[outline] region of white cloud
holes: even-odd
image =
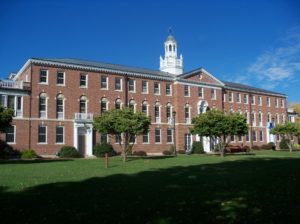
[[[247,77],[254,77],[262,83],[262,88],[272,89],[279,85],[284,81],[290,81],[296,79],[296,73],[300,71],[300,28],[293,28],[287,32],[286,36],[280,40],[280,47],[273,48],[263,53],[257,57],[256,61],[249,66],[247,70]]]

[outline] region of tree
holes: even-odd
[[[288,123],[282,124],[278,124],[272,129],[271,130],[271,134],[280,135],[285,139],[288,139],[287,144],[290,152],[292,152],[292,146],[293,142],[291,142],[291,138],[292,140],[295,136],[299,136],[300,134],[300,124],[298,123],[286,122]]]
[[[116,136],[121,136],[118,142],[122,150],[123,160],[125,163],[126,159],[126,155],[132,148],[134,144],[134,141],[130,143],[130,139],[134,138],[139,135],[143,133],[148,131],[151,121],[150,117],[141,112],[134,113],[130,108],[126,108],[122,109],[113,109],[104,113],[100,116],[96,117],[94,120],[94,128],[100,133],[105,133]]]
[[[246,118],[244,116],[237,113],[224,114],[223,112],[216,110],[211,110],[207,112],[199,115],[192,120],[193,126],[190,130],[192,134],[199,134],[200,136],[204,136],[209,137],[215,141],[213,142],[218,142],[217,146],[219,147],[220,153],[223,158],[226,146],[229,144],[231,134],[232,135],[242,135],[246,134],[248,130],[248,126],[246,122]]]
[[[11,123],[13,118],[14,112],[12,109],[3,107],[4,106],[0,106],[0,132],[5,132],[6,128],[10,126]]]
[[[289,107],[294,109],[298,115],[297,120],[295,121],[300,122],[300,104],[298,103],[293,103],[289,105]]]

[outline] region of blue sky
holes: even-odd
[[[172,26],[173,34],[178,43],[179,53],[183,53],[185,72],[202,66],[219,79],[243,83],[287,94],[289,102],[300,102],[300,1],[294,0],[253,0],[227,1],[215,0],[203,1],[145,0],[135,1],[131,0],[123,1],[110,0],[106,1],[87,0],[83,1],[35,0],[5,0],[0,2],[0,77],[6,77],[11,72],[17,71],[30,57],[56,58],[62,58],[66,57],[92,60],[153,69],[159,69],[159,56],[163,54],[163,44],[168,34],[168,28]]]

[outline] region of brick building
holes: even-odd
[[[165,43],[165,58],[160,57],[160,71],[97,62],[73,59],[52,59],[32,58],[27,61],[17,74],[11,74],[9,80],[1,80],[0,85],[0,104],[15,109],[15,115],[12,126],[2,138],[17,149],[33,148],[39,155],[54,154],[64,145],[74,145],[83,155],[91,156],[93,144],[110,141],[115,149],[119,151],[118,137],[96,133],[93,129],[93,118],[105,111],[114,108],[121,108],[127,105],[135,110],[140,110],[152,117],[152,123],[149,133],[139,136],[134,140],[136,144],[134,150],[142,150],[148,153],[159,153],[169,149],[171,145],[176,144],[177,149],[190,150],[193,141],[199,141],[200,137],[191,135],[188,130],[191,125],[191,119],[201,113],[205,113],[208,108],[215,108],[225,111],[239,112],[246,115],[250,127],[248,135],[242,136],[231,136],[232,144],[247,145],[259,145],[278,140],[269,134],[270,127],[277,123],[284,123],[287,117],[286,95],[244,85],[220,80],[202,68],[187,72],[183,72],[183,56],[177,57],[177,44],[173,36],[169,35]],[[210,151],[212,146],[208,138],[202,138],[205,151]],[[171,124],[175,121],[175,132]]]

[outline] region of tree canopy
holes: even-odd
[[[219,142],[218,146],[222,157],[224,155],[225,149],[229,142],[230,135],[242,135],[246,134],[248,130],[248,126],[246,122],[246,118],[242,115],[238,113],[233,113],[225,114],[221,111],[217,110],[211,110],[207,112],[199,115],[192,120],[193,126],[190,130],[192,134],[197,134],[203,136],[209,137]]]
[[[0,132],[5,132],[6,128],[11,124],[13,118],[14,112],[12,109],[3,107],[4,106],[0,106]]]
[[[282,124],[278,124],[272,129],[271,130],[271,134],[274,134],[282,136],[284,139],[288,139],[287,144],[290,151],[291,153],[292,151],[292,143],[290,140],[294,138],[295,136],[299,136],[300,134],[300,124],[298,123],[286,122],[288,123]]]
[[[132,149],[134,142],[130,143],[130,139],[135,138],[136,136],[148,131],[151,121],[150,117],[141,112],[134,113],[130,108],[124,108],[122,109],[113,109],[102,114],[94,119],[94,128],[100,133],[104,133],[117,136],[116,135],[120,136],[119,144],[122,150],[123,158],[126,162],[126,155],[129,149]]]
[[[300,104],[298,103],[292,103],[294,104],[290,104],[289,107],[293,108],[296,112],[298,115],[297,120],[295,121],[300,122]]]

